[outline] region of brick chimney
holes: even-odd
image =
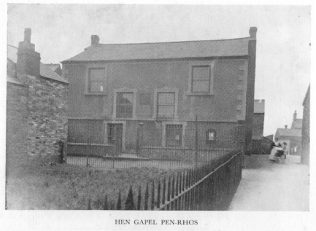
[[[254,39],[255,40],[256,40],[257,28],[258,27],[250,27],[249,32],[250,38]]]
[[[99,40],[100,40],[98,35],[91,35],[91,46],[97,46],[99,44]]]
[[[35,76],[39,76],[40,74],[40,55],[39,53],[35,51],[35,46],[31,41],[31,29],[29,28],[25,28],[24,35],[24,41],[20,42],[18,47],[17,58],[17,72],[21,74],[26,74]]]

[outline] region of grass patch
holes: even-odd
[[[137,186],[141,185],[144,187],[145,183],[162,178],[170,174],[170,171],[154,168],[141,168],[115,169],[106,171],[83,167],[75,166],[64,164],[45,165],[38,161],[32,161],[22,165],[8,168],[6,192],[7,196],[6,200],[8,209],[80,209],[87,209],[88,199],[90,198],[93,203],[92,208],[101,208],[106,194],[110,201],[116,200],[119,189],[122,194],[122,202],[125,202],[125,198],[130,185]]]

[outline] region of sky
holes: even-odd
[[[254,26],[258,27],[257,38],[257,48],[255,94],[255,99],[266,99],[264,135],[274,134],[277,128],[291,124],[294,111],[297,110],[298,117],[302,117],[302,103],[308,86],[310,82],[311,48],[311,15],[309,6],[230,6],[190,5],[75,5],[8,4],[7,31],[7,43],[16,46],[23,40],[24,28],[32,28],[32,41],[35,45],[36,51],[40,52],[42,63],[58,63],[77,54],[90,45],[90,35],[95,34],[99,35],[101,43],[123,43],[156,42],[221,39],[244,37],[249,36],[249,27]]]

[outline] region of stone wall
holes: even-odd
[[[27,136],[27,114],[27,89],[24,85],[11,83],[7,82],[7,110],[6,133],[6,145],[7,161],[7,165],[15,164],[13,162],[20,162],[24,158],[26,158],[26,141],[25,137]]]
[[[44,78],[27,75],[19,75],[18,79],[23,82],[27,89],[27,98],[25,99],[25,103],[27,110],[27,117],[24,126],[27,127],[26,146],[27,146],[26,150],[27,154],[32,155],[44,156],[58,154],[58,146],[57,141],[61,140],[65,141],[67,136],[67,106],[66,102],[67,98],[67,86],[66,84]]]

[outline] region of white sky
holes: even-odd
[[[8,44],[17,46],[18,42],[23,40],[24,28],[28,27],[32,28],[32,40],[44,63],[53,63],[62,61],[77,54],[90,44],[90,34],[98,34],[102,43],[154,42],[158,41],[199,40],[244,37],[248,35],[249,27],[254,26],[258,27],[257,40],[257,51],[255,99],[266,99],[265,135],[274,134],[277,127],[282,127],[286,124],[290,125],[294,110],[298,110],[298,117],[302,117],[302,102],[310,80],[310,8],[306,6],[210,6],[166,5],[162,6],[126,5],[34,5],[8,4]]]

